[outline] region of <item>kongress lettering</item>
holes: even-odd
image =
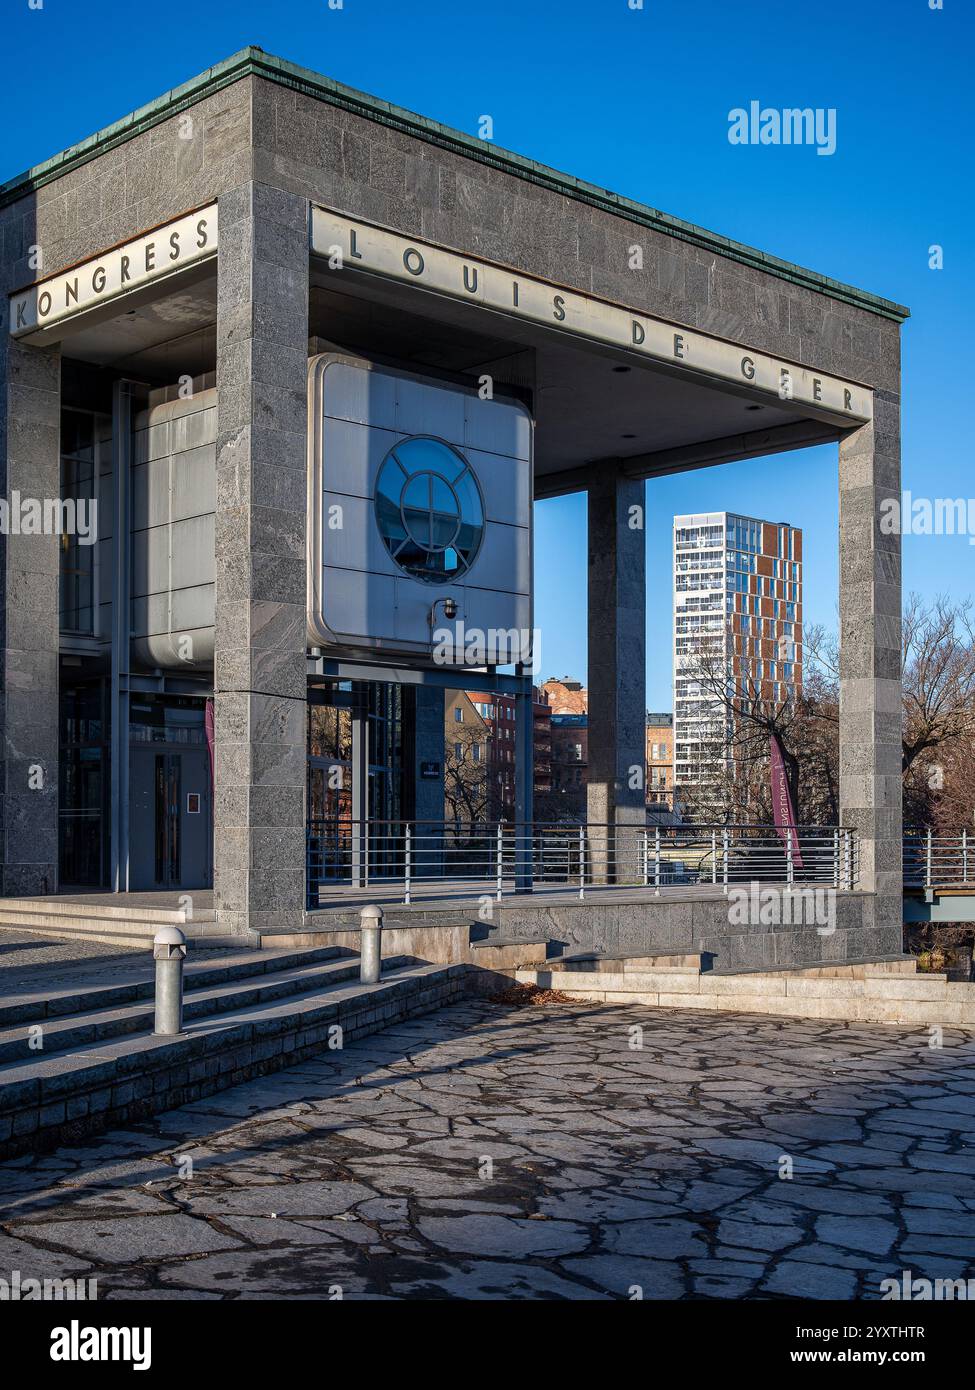
[[[80,265],[10,296],[10,333],[15,336],[38,331],[215,253],[217,248],[217,206],[213,205],[157,229]]]

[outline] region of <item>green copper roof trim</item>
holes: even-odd
[[[906,307],[785,261],[559,171],[373,97],[250,46],[95,134],[0,186],[0,208],[32,192],[246,76],[260,76],[520,178],[790,282],[901,323],[911,313]]]

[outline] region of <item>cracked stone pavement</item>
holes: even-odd
[[[478,1000],[453,1006],[274,1074],[73,1147],[0,1164],[0,1276],[98,1278],[98,1299],[535,1298],[880,1298],[883,1278],[975,1278],[975,1038],[945,1029],[942,1048],[930,1047],[929,1031],[575,1003],[519,1007]]]

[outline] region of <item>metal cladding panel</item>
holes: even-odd
[[[517,458],[466,448],[464,452],[478,478],[485,505],[485,513],[489,520],[515,526],[523,525],[524,515],[531,516],[532,494],[532,473],[530,463],[526,468],[525,461]]]
[[[467,397],[462,393],[439,384],[431,385],[407,379],[397,381],[395,428],[405,435],[431,435],[463,447],[465,435],[465,406]]]
[[[322,423],[324,451],[328,453],[329,465],[327,476],[323,478],[323,489],[348,496],[359,496],[371,506],[379,469],[391,448],[406,436],[401,433],[378,426],[370,427],[363,423],[354,423],[341,419],[325,418]],[[373,527],[378,543],[382,543],[377,527]]]
[[[325,516],[339,515],[333,508],[340,508],[343,524],[340,528],[330,530],[327,537],[329,568],[346,570],[361,574],[381,575],[395,580],[402,574],[391,557],[373,520],[373,504],[371,498],[353,496],[346,493],[326,491],[322,494]]]
[[[375,652],[457,664],[485,665],[470,658],[470,628],[484,634],[510,634],[503,647],[492,646],[492,663],[528,659],[532,618],[532,419],[522,404],[506,399],[483,400],[473,387],[446,383],[328,352],[309,362],[309,545],[308,640],[314,646]],[[445,598],[457,604],[457,617],[449,624],[442,615]]]
[[[365,364],[347,359],[336,359],[327,353],[323,358],[312,359],[311,368],[317,362],[329,365],[330,371],[328,413],[330,418],[395,429],[396,382],[394,376],[362,369]]]
[[[134,467],[131,474],[133,531],[137,531],[215,513],[216,444],[210,443],[188,451],[166,456],[162,459]]]
[[[214,583],[214,516],[212,512],[133,533],[131,593],[134,598],[152,594],[175,596],[184,588]]]
[[[216,391],[210,388],[191,397],[154,406],[138,415],[133,433],[133,464],[131,476],[132,535],[131,611],[133,656],[140,662],[165,669],[191,670],[212,663],[214,646],[214,624],[216,456]]]

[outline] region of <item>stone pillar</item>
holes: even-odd
[[[608,825],[610,831],[604,838],[594,829],[589,832],[593,875],[598,880],[634,881],[639,873],[639,852],[646,820],[645,803],[645,620],[646,608],[645,483],[625,479],[608,463],[588,488],[588,770],[587,811],[589,822]]]
[[[54,893],[58,878],[58,766],[59,732],[58,685],[60,537],[56,534],[0,535],[0,632],[0,679],[2,719],[2,894],[16,896]],[[30,347],[10,338],[4,322],[0,358],[0,494],[9,501],[13,494],[40,501],[60,498],[60,349]]]
[[[883,499],[900,497],[899,396],[891,392],[875,392],[873,421],[843,438],[839,451],[840,609],[840,822],[858,831],[860,888],[876,894],[872,938],[864,937],[863,953],[898,952],[902,947],[901,550],[901,534],[884,534],[879,526]]]
[[[217,440],[214,853],[216,922],[228,933],[293,930],[301,925],[305,896],[306,713],[306,399],[308,291],[308,207],[302,198],[258,184],[245,184],[220,196],[217,348],[218,436]]]

